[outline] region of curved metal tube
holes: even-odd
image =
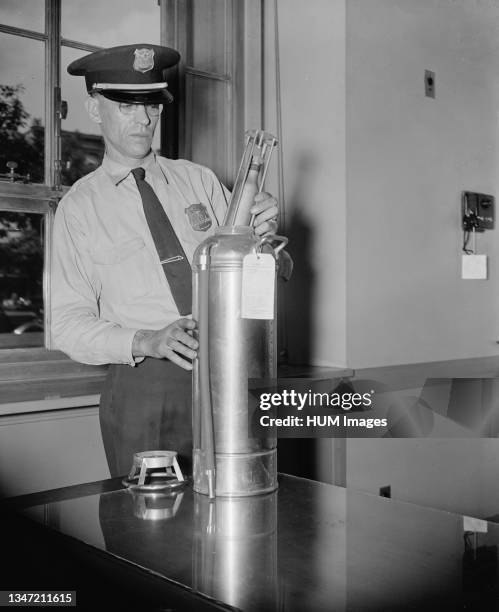
[[[208,493],[210,499],[214,499],[216,483],[216,466],[214,432],[213,415],[211,397],[209,362],[209,271],[208,261],[210,249],[214,245],[211,243],[206,245],[201,254],[200,258],[199,281],[199,318],[198,322],[199,330],[199,372],[201,396],[202,422],[202,429],[204,433],[204,447],[206,459],[206,471],[208,482]]]

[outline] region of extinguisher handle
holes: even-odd
[[[278,246],[274,248],[274,255],[277,257],[280,251],[285,247],[288,242],[288,238],[278,235],[272,234],[268,234],[261,239],[257,246],[258,251],[261,252],[263,246],[266,244],[272,245],[275,242],[279,242]]]

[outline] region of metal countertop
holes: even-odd
[[[176,496],[148,496],[124,489],[77,496],[78,487],[72,487],[72,497],[64,499],[57,495],[23,511],[31,518],[90,547],[183,587],[245,611],[294,611],[298,612],[384,610],[457,610],[470,603],[498,601],[498,563],[499,525],[482,521],[477,529],[487,531],[472,534],[473,524],[461,516],[286,475],[280,475],[278,491],[268,495],[234,499],[217,499],[213,504],[204,496],[194,493],[189,486]]]

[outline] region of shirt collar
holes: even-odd
[[[116,186],[126,178],[131,172],[133,168],[122,164],[110,158],[106,153],[104,156],[102,163],[102,167]],[[156,164],[156,155],[151,151],[145,158],[137,162],[136,167],[143,167],[146,171],[152,169]]]

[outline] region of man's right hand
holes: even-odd
[[[166,358],[181,367],[187,370],[192,370],[192,363],[182,357],[186,357],[191,360],[195,358],[197,354],[198,342],[192,336],[192,331],[196,329],[196,322],[191,319],[183,318],[160,330],[139,330],[134,337],[132,347],[132,353],[134,357],[145,357]]]

